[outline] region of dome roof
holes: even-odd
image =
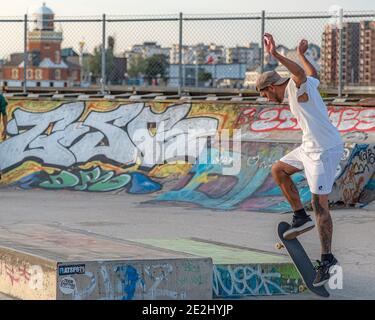
[[[43,6],[38,9],[33,13],[36,15],[54,15],[54,13],[51,9],[47,7],[45,3],[43,3]]]

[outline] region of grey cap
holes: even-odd
[[[271,85],[280,85],[287,81],[289,78],[282,77],[275,71],[268,71],[259,75],[256,82],[256,90],[259,91]]]

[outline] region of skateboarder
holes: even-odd
[[[305,174],[312,196],[312,206],[314,210],[321,244],[322,255],[317,267],[317,273],[313,286],[321,286],[328,282],[330,276],[329,269],[338,263],[331,251],[333,225],[329,210],[328,197],[330,193],[335,179],[336,169],[343,154],[343,141],[337,129],[330,121],[326,106],[322,99],[318,90],[319,81],[316,70],[304,55],[308,47],[307,40],[302,40],[298,46],[297,53],[303,68],[296,63],[278,53],[276,49],[275,42],[271,34],[265,33],[264,40],[266,52],[270,54],[288,69],[291,74],[291,78],[284,78],[274,71],[269,71],[261,74],[257,79],[256,87],[262,97],[266,97],[269,101],[281,103],[287,99],[291,112],[295,117],[303,133],[301,145],[283,157],[272,166],[272,175],[290,204],[294,212],[291,228],[284,233],[284,238],[290,240],[314,228],[315,224],[306,212],[300,199],[298,191],[291,178],[294,173],[304,170]]]

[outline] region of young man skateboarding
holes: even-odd
[[[278,53],[272,35],[264,34],[265,50],[287,68],[291,74],[291,78],[282,78],[276,71],[263,72],[257,79],[256,87],[262,97],[266,97],[270,101],[280,103],[287,99],[292,113],[295,117],[303,133],[301,146],[287,154],[272,166],[272,175],[290,204],[294,212],[291,228],[284,233],[284,238],[290,240],[315,227],[314,223],[306,212],[300,199],[298,191],[291,178],[294,173],[304,170],[305,174],[312,196],[312,206],[314,210],[321,244],[322,255],[317,267],[317,274],[313,286],[321,286],[328,282],[330,276],[329,269],[338,263],[331,251],[333,225],[329,210],[328,197],[333,185],[338,164],[343,154],[343,141],[337,129],[330,121],[326,106],[322,99],[318,90],[319,81],[315,69],[304,55],[308,46],[306,39],[300,42],[297,52],[303,68],[296,63]]]

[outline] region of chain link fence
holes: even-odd
[[[289,72],[265,53],[262,41],[264,32],[273,34],[280,53],[298,62],[296,51],[299,42],[302,38],[309,40],[308,58],[316,68],[320,76],[322,88],[337,90],[340,97],[347,88],[375,88],[375,11],[356,11],[346,12],[336,9],[329,12],[283,13],[264,12],[247,14],[199,15],[127,16],[123,15],[113,16],[65,17],[50,15],[15,17],[0,17],[0,36],[3,40],[0,46],[0,82],[10,90],[21,89],[25,92],[37,88],[96,88],[102,92],[110,91],[114,86],[127,91],[130,87],[175,88],[182,94],[185,88],[242,88],[253,90],[257,76],[263,71],[275,70],[285,76]]]

